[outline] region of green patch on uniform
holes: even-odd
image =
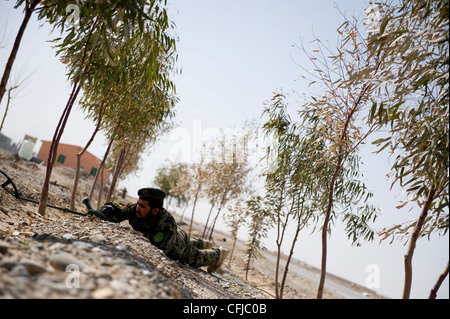
[[[115,202],[112,204],[121,210],[123,210],[125,206],[126,205],[122,205],[124,204],[117,202]]]
[[[153,236],[153,240],[156,242],[161,242],[163,240],[164,236],[165,235],[161,232],[159,232]]]

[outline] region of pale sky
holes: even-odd
[[[132,194],[142,187],[151,185],[156,169],[167,160],[176,160],[176,152],[184,141],[189,141],[185,158],[192,161],[196,153],[195,147],[208,130],[240,128],[246,120],[259,120],[266,102],[279,90],[307,93],[307,84],[298,79],[304,72],[296,63],[304,63],[298,49],[293,44],[307,43],[314,39],[313,33],[323,40],[334,41],[337,37],[336,29],[343,21],[335,6],[349,15],[362,17],[368,1],[351,0],[329,1],[324,0],[306,1],[258,1],[170,0],[169,5],[170,18],[177,24],[178,45],[178,67],[182,68],[182,74],[174,77],[180,102],[176,106],[178,129],[162,139],[145,157],[141,171],[121,184]],[[54,55],[54,51],[47,41],[55,37],[47,24],[40,26],[34,16],[28,25],[13,68],[12,79],[30,76],[19,94],[13,101],[2,132],[17,142],[26,134],[50,141],[70,92],[70,86],[66,79],[64,67]],[[360,247],[352,247],[341,226],[337,223],[329,240],[327,271],[363,285],[374,268],[379,272],[379,287],[374,290],[389,297],[401,298],[403,287],[403,256],[408,248],[397,240],[390,246],[388,242],[364,244]],[[395,207],[403,197],[401,189],[389,190],[390,184],[386,177],[389,166],[388,158],[372,155],[374,148],[369,145],[362,148],[363,167],[367,185],[375,194],[372,203],[379,206],[382,213],[374,227],[379,230],[392,224],[416,219],[420,212],[420,208],[399,211]],[[425,238],[419,241],[414,256],[411,298],[427,298],[430,290],[447,264],[449,253],[449,234],[442,238],[434,237],[429,241]],[[23,16],[21,10],[13,9],[14,1],[3,1],[0,4],[0,70],[2,72]],[[74,109],[60,142],[84,146],[94,129],[94,123],[85,120],[79,109]],[[304,232],[300,237],[294,256],[316,267],[320,266],[320,235]],[[105,138],[98,136],[88,151],[101,158],[106,148]],[[449,298],[448,277],[439,291],[438,298]],[[208,213],[209,206],[205,204],[195,212],[199,222]],[[270,249],[275,250],[275,233],[271,232],[264,244]],[[0,117],[5,111],[5,100],[0,106]],[[226,230],[223,222],[219,222],[218,229]],[[296,104],[292,103],[292,112],[296,111]],[[38,152],[39,142],[34,151]]]

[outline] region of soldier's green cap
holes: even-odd
[[[165,192],[159,189],[153,188],[143,188],[138,190],[138,196],[142,199],[152,199],[150,198],[158,199],[163,201],[166,196]]]

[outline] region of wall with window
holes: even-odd
[[[59,143],[58,148],[56,161],[54,166],[63,166],[76,168],[77,162],[76,155],[82,151],[82,147],[74,145]],[[85,171],[91,175],[95,176],[98,170],[101,160],[92,154],[86,151],[81,158],[81,169]],[[38,154],[37,153],[37,158],[43,160],[43,165],[47,165],[48,156],[51,144],[51,141],[42,141],[42,144]],[[110,174],[109,170],[104,170],[104,175],[103,180],[105,184]]]

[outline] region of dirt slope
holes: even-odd
[[[126,221],[120,224],[104,222],[94,218],[75,215],[49,208],[44,218],[38,214],[36,204],[14,198],[10,193],[11,187],[0,188],[0,298],[121,298],[142,299],[146,298],[243,299],[258,299],[273,298],[273,264],[266,258],[257,259],[247,281],[244,280],[244,246],[240,242],[231,263],[227,260],[224,275],[209,274],[203,269],[195,269],[181,262],[168,259],[162,252],[153,246],[140,233],[133,230]],[[24,197],[38,200],[45,173],[45,167],[20,159],[16,155],[0,150],[0,168],[11,177]],[[74,169],[56,167],[51,178],[49,203],[61,207],[69,207]],[[316,297],[317,286],[314,282],[296,274],[291,274],[284,298],[307,299]],[[79,183],[76,210],[82,212],[87,211],[81,200],[89,191],[93,181],[91,176],[83,174]],[[226,234],[216,233],[215,244],[231,249],[231,241]],[[324,298],[342,298],[338,295],[326,290]],[[196,225],[194,236],[201,232],[200,225]],[[6,180],[0,174],[0,185]],[[136,200],[128,196],[129,201]]]

